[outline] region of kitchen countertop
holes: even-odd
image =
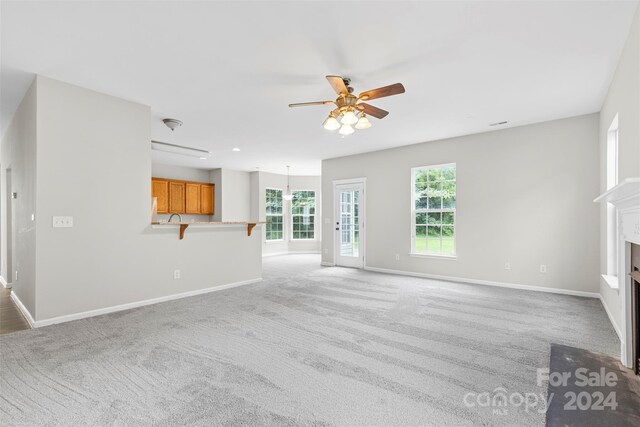
[[[196,221],[192,222],[152,222],[151,225],[237,225],[260,224],[264,224],[264,221],[220,221],[216,222],[212,221],[208,222],[202,221]]]

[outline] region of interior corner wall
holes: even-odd
[[[222,193],[223,189],[222,180],[222,169],[218,168],[210,170],[210,182],[215,183],[214,204],[214,215],[212,216],[212,220],[218,222],[222,222]]]
[[[36,227],[31,215],[36,213],[36,161],[37,129],[37,105],[38,83],[35,78],[15,113],[11,123],[2,139],[0,157],[1,177],[0,202],[1,232],[2,239],[0,251],[1,256],[1,275],[12,285],[12,289],[34,319],[37,313],[36,294]],[[17,193],[17,198],[11,200],[12,231],[13,251],[7,247],[7,202],[11,192]],[[7,169],[11,169],[11,189],[7,190]],[[13,271],[9,272],[7,256],[13,256]],[[19,274],[16,281],[16,270]]]
[[[618,179],[621,183],[625,178],[640,177],[640,5],[636,11],[629,33],[613,78],[606,96],[600,115],[599,139],[600,143],[600,193],[605,193],[607,184],[607,173],[606,169],[607,155],[607,134],[614,117],[618,114]],[[611,289],[604,280],[600,278],[600,292],[603,301],[613,320],[618,327],[622,324],[621,313],[621,300],[618,290]],[[604,274],[607,268],[607,219],[606,204],[600,204],[600,272]]]
[[[260,196],[259,183],[259,172],[252,172],[249,174],[250,188],[250,195],[251,193],[250,202],[250,221],[260,221],[259,202],[261,198]]]
[[[284,230],[284,238],[280,241],[266,241],[265,226],[262,231],[263,255],[268,255],[301,252],[315,253],[320,251],[322,231],[322,182],[320,176],[297,176],[291,175],[289,179],[291,191],[304,190],[312,190],[316,192],[315,239],[304,241],[291,239],[291,227],[290,202],[284,202],[283,218]],[[260,221],[266,221],[266,188],[280,189],[286,192],[287,182],[287,176],[283,175],[265,172],[253,172],[251,176],[252,196],[254,200],[252,204],[252,217]]]
[[[248,221],[250,218],[250,205],[251,193],[250,176],[249,172],[240,171],[223,168],[221,172],[222,174],[221,202],[222,214],[222,221]]]
[[[36,291],[36,321],[52,321],[57,318],[207,290],[220,286],[260,279],[261,275],[261,242],[258,232],[248,238],[245,227],[189,228],[181,241],[175,227],[151,227],[151,111],[149,107],[47,78],[38,76],[37,198]],[[56,215],[73,216],[74,226],[70,228],[51,228],[51,218]],[[173,273],[175,269],[181,270],[181,279],[175,281]]]
[[[325,195],[333,194],[333,180],[366,177],[366,231],[365,266],[414,273],[594,293],[598,292],[598,206],[592,201],[599,193],[598,170],[598,138],[599,114],[591,114],[571,118],[407,146],[357,155],[326,160],[322,164],[322,190]],[[409,257],[411,247],[411,167],[457,163],[456,259]],[[333,263],[334,232],[331,227],[325,227],[322,240],[323,262]],[[323,217],[333,218],[334,203],[331,197],[324,197]],[[547,273],[540,273],[540,264],[547,264]],[[510,271],[504,268],[506,261],[512,265]]]

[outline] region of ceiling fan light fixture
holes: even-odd
[[[357,123],[358,119],[354,112],[351,110],[347,110],[347,111],[343,113],[343,118],[342,116],[341,123],[344,125],[353,125]]]
[[[339,132],[341,135],[345,136],[353,134],[355,131],[351,126],[347,124],[343,124],[340,129]]]
[[[363,113],[358,120],[357,125],[356,123],[355,128],[360,130],[369,128],[372,126],[371,122],[367,119],[366,114]]]
[[[340,128],[340,124],[336,118],[332,115],[328,115],[330,116],[324,121],[323,125],[324,129],[329,130],[336,130]]]

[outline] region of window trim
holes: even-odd
[[[285,242],[285,238],[286,229],[285,222],[285,209],[286,211],[284,200],[282,196],[282,214],[267,214],[266,209],[266,205],[267,191],[270,190],[280,191],[283,196],[284,194],[284,190],[280,188],[272,187],[265,187],[265,212],[264,210],[265,216],[265,228],[264,226],[265,234],[265,243]],[[280,216],[282,219],[282,239],[267,239],[267,230],[268,216]]]
[[[619,251],[620,239],[618,227],[619,223],[617,207],[610,203],[606,203],[606,266],[605,275],[611,278],[617,278],[619,271],[619,265],[620,255]],[[606,189],[609,190],[617,185],[619,181],[618,171],[619,167],[619,123],[618,114],[616,114],[613,119],[607,131],[606,138],[606,166],[605,170],[606,176]],[[605,277],[605,281],[609,282]]]
[[[457,187],[458,180],[457,169],[457,165],[454,161],[447,163],[418,166],[412,167],[410,171],[411,176],[410,199],[410,214],[411,218],[410,222],[411,226],[410,233],[410,247],[409,256],[419,258],[445,259],[450,260],[457,260],[458,256],[457,235],[457,214],[458,194]],[[449,166],[454,166],[456,169],[456,206],[453,210],[447,209],[445,210],[441,209],[437,212],[452,211],[454,218],[453,222],[454,232],[453,240],[454,246],[454,254],[444,254],[422,253],[416,252],[415,249],[416,236],[415,229],[416,226],[415,219],[417,211],[415,208],[415,175],[414,171],[418,169],[433,168],[443,168]]]
[[[289,241],[298,241],[307,242],[314,241],[318,240],[317,235],[317,221],[316,223],[318,208],[318,199],[317,195],[318,191],[314,189],[294,189],[296,190],[291,190],[291,194],[294,194],[296,192],[301,192],[305,191],[314,193],[315,212],[313,215],[309,215],[314,217],[314,238],[308,238],[304,239],[300,238],[294,238],[293,235],[293,203],[290,204],[289,213],[290,220],[289,223]]]

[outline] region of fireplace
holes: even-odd
[[[616,329],[620,336],[621,350],[621,361],[624,366],[633,369],[636,373],[640,373],[640,211],[640,177],[626,179],[598,197],[594,201],[602,204],[615,206],[618,220],[617,253],[617,268],[616,287],[619,298],[620,318]],[[611,318],[612,323],[616,323],[615,319]]]
[[[631,308],[632,314],[632,353],[633,369],[636,375],[640,375],[640,245],[635,244],[631,244],[630,259]]]

